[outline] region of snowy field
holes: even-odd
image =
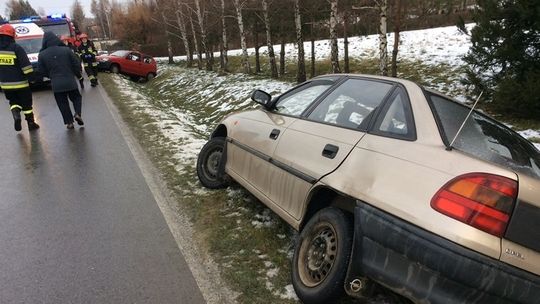
[[[151,116],[154,123],[169,141],[168,145],[175,152],[174,157],[178,172],[184,172],[186,167],[194,168],[198,152],[207,140],[208,136],[218,121],[231,112],[253,108],[255,104],[249,100],[250,93],[258,87],[272,94],[279,94],[291,88],[293,84],[277,80],[263,79],[243,74],[233,74],[219,77],[216,73],[184,68],[174,65],[160,64],[158,76],[150,83],[142,85],[118,76],[112,77],[122,94],[130,99],[133,107]],[[429,64],[446,64],[453,67],[457,67],[463,64],[461,58],[467,51],[470,45],[468,37],[459,33],[455,26],[443,28],[403,32],[400,48],[400,57],[422,61]],[[276,286],[272,279],[281,272],[279,266],[267,260],[267,252],[252,251],[261,261],[260,280],[272,294],[280,298],[294,300],[296,296],[291,285]],[[250,209],[230,207],[223,216],[235,218],[241,215],[251,217],[250,223],[253,229],[270,229],[280,221],[268,210],[255,214],[250,214]],[[350,57],[371,57],[378,56],[378,36],[373,36],[350,38]],[[317,58],[322,59],[328,58],[330,54],[330,45],[328,40],[316,41],[316,50]],[[197,180],[193,179],[191,189],[183,189],[186,196],[203,195],[208,192],[200,186]],[[540,132],[536,130],[526,130],[519,133],[526,138],[540,138]],[[289,44],[286,49],[288,59],[296,55],[295,45]],[[291,253],[290,248],[277,248],[280,254],[290,258]],[[231,199],[241,194],[229,189],[228,194]],[[384,299],[378,299],[367,303],[386,303]],[[280,239],[292,238],[292,235],[277,235]],[[306,43],[306,59],[309,55],[309,43]],[[241,54],[238,49],[229,54]],[[389,34],[389,43],[393,41],[392,34]],[[186,59],[179,55],[176,60]],[[438,83],[434,83],[433,88],[437,88]],[[540,149],[540,144],[534,145]]]

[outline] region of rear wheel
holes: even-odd
[[[120,69],[118,65],[116,64],[112,64],[114,65],[111,65],[110,69],[111,73],[115,73],[116,74],[120,72]]]
[[[147,81],[151,81],[153,78],[154,80],[155,74],[153,73],[148,73],[146,77],[146,78]]]
[[[227,179],[219,174],[219,170],[225,145],[225,138],[221,137],[216,137],[211,139],[204,145],[199,154],[196,167],[198,177],[202,185],[208,188],[215,189],[226,187],[228,183]]]
[[[341,210],[333,207],[328,207],[317,212],[308,222],[300,234],[295,250],[293,259],[292,282],[295,290],[300,299],[305,303],[335,303],[344,293],[344,282],[351,253],[353,237],[353,227],[351,217]]]

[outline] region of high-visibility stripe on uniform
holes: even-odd
[[[10,108],[10,110],[17,109],[17,108],[22,110],[22,106],[14,104],[14,106],[13,104]]]
[[[92,62],[92,66],[96,66],[99,64],[96,62]]]
[[[29,87],[29,84],[27,80],[23,81],[15,82],[4,82],[0,83],[0,88],[3,89],[17,89]]]
[[[0,54],[13,55],[15,55],[15,52],[13,51],[0,50]]]
[[[26,115],[31,114],[33,113],[33,109],[28,110],[22,111],[22,113]]]
[[[92,80],[96,78],[94,75],[90,75],[89,78],[89,80]]]
[[[24,74],[28,74],[33,72],[33,68],[32,65],[28,65],[28,66],[22,68],[22,70]]]
[[[0,53],[0,65],[15,65],[15,59],[17,58],[15,54],[8,54]]]
[[[84,63],[83,65],[84,67],[88,67],[90,65],[88,63]]]

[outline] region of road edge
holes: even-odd
[[[210,304],[232,304],[237,303],[236,299],[237,293],[231,290],[220,277],[219,266],[206,254],[200,254],[193,245],[192,239],[194,234],[191,222],[184,214],[181,207],[173,203],[170,190],[165,186],[166,184],[160,177],[158,171],[147,156],[144,150],[127,125],[124,121],[115,105],[104,89],[99,85],[99,92],[129,148],[165,220],[170,231],[174,238],[179,249],[183,256],[206,302]]]

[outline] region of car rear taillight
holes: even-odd
[[[456,177],[440,189],[431,201],[431,207],[441,213],[472,226],[491,234],[500,237],[504,234],[512,211],[516,201],[518,185],[517,182],[508,178],[496,175],[481,173],[473,173]]]

